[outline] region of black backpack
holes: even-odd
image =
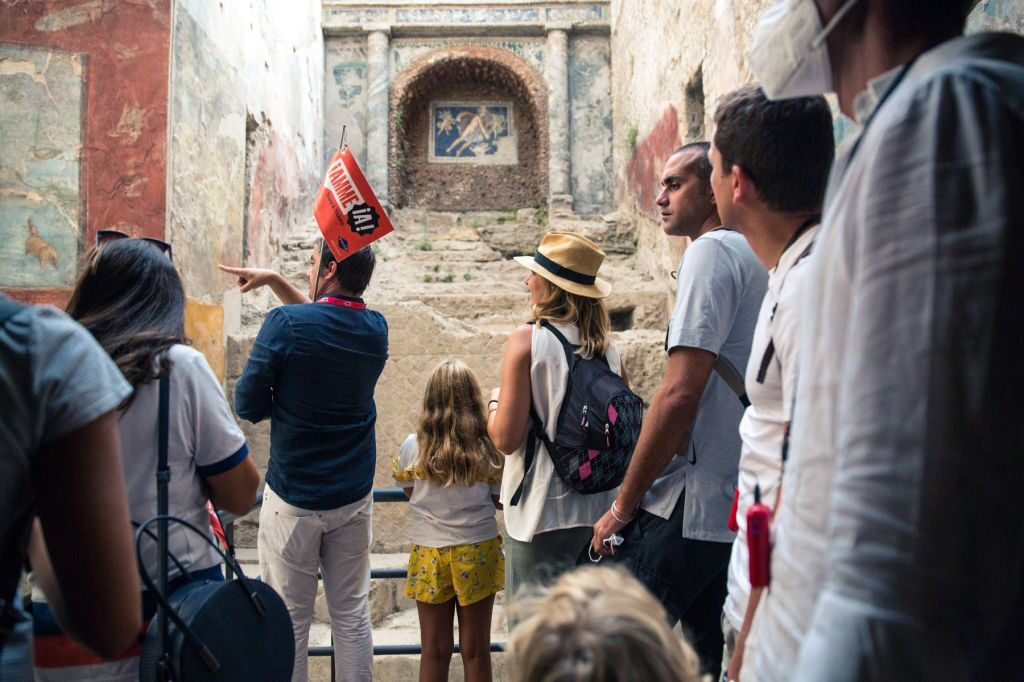
[[[526,444],[524,478],[510,500],[510,505],[516,506],[521,499],[526,476],[533,464],[538,439],[543,442],[559,477],[580,494],[593,494],[616,488],[623,480],[640,433],[644,406],[642,399],[630,390],[619,376],[612,371],[604,357],[584,358],[575,353],[576,349],[554,326],[542,320],[541,325],[552,333],[563,347],[569,368],[566,392],[559,411],[555,441],[548,439],[545,426],[531,403],[530,412],[531,421]]]

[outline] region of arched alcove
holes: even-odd
[[[508,210],[541,205],[547,202],[548,132],[546,83],[530,65],[508,50],[481,46],[464,46],[437,50],[414,61],[392,82],[390,110],[389,188],[394,205],[450,211],[483,210]]]

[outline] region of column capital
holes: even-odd
[[[384,23],[372,23],[362,25],[361,28],[366,34],[384,33],[389,39],[391,35],[391,25]]]

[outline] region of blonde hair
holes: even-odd
[[[511,632],[510,647],[513,664],[513,680],[520,682],[621,682],[635,680],[650,682],[699,682],[699,660],[690,646],[669,627],[666,613],[661,604],[625,569],[589,566],[564,575],[543,596],[518,600],[512,607],[513,613],[529,614]]]
[[[412,468],[416,477],[440,485],[472,485],[479,482],[495,484],[500,481],[503,459],[487,435],[485,410],[479,385],[472,371],[460,360],[444,360],[433,372],[428,380],[417,432],[418,453]]]
[[[532,313],[538,327],[543,319],[555,323],[575,325],[579,332],[579,347],[577,352],[581,357],[588,358],[605,355],[609,346],[610,320],[607,310],[602,299],[587,297],[570,292],[545,279],[547,293],[541,301],[532,306]]]

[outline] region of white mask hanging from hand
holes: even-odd
[[[765,11],[758,25],[749,55],[751,68],[768,98],[776,99],[818,95],[833,91],[831,66],[826,45],[826,38],[858,1],[847,0],[823,29],[814,0],[781,0]]]

